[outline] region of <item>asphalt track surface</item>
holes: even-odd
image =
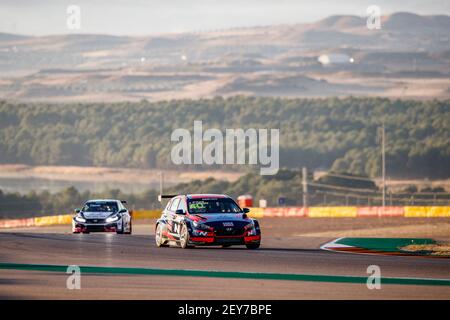
[[[73,235],[60,229],[51,229],[40,232],[24,230],[0,233],[0,299],[246,299],[450,299],[450,285],[408,284],[399,278],[450,280],[450,259],[434,259],[419,257],[404,257],[339,253],[320,250],[320,245],[333,239],[314,237],[281,237],[275,233],[268,233],[263,239],[263,246],[258,250],[248,250],[243,247],[222,248],[208,247],[190,249],[168,248],[156,248],[151,225],[136,226],[137,234],[129,235],[101,234]],[[69,275],[62,270],[68,265],[110,267],[119,267],[128,269],[98,269],[88,272],[82,271],[80,290],[68,290],[66,284]],[[382,271],[381,289],[368,290],[365,280],[368,276],[367,267],[371,265],[378,265]],[[34,268],[29,270],[19,267],[3,267],[7,264],[19,264],[60,265],[63,269],[59,270]],[[399,284],[390,284],[382,279],[395,278]],[[296,278],[291,275],[304,275]],[[226,272],[217,275],[217,271]]]

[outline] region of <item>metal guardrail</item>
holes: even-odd
[[[250,208],[249,216],[256,218],[272,217],[313,218],[336,218],[381,217],[404,217],[408,218],[419,217],[423,218],[446,217],[450,218],[450,206],[388,206],[384,207],[376,206],[357,207],[353,206],[337,206],[333,207],[289,207],[267,208],[260,208],[256,207]],[[71,224],[73,214],[60,215],[18,219],[10,219],[0,220],[0,229],[9,228],[38,227],[40,226],[61,225],[66,225]],[[161,210],[133,210],[132,215],[133,219],[156,219],[161,215]]]

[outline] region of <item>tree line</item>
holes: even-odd
[[[179,127],[192,131],[194,120],[203,120],[204,129],[217,128],[223,131],[227,128],[280,128],[280,167],[297,168],[305,166],[310,170],[325,169],[375,177],[380,175],[380,145],[378,137],[379,128],[384,122],[386,130],[386,151],[387,173],[390,177],[450,178],[450,145],[449,141],[450,123],[450,100],[415,101],[378,98],[360,98],[294,99],[235,96],[237,97],[196,100],[181,100],[154,102],[88,103],[57,104],[0,102],[0,163],[20,163],[32,165],[62,165],[176,169],[205,169],[200,164],[181,168],[170,161],[170,151],[174,144],[170,140],[171,132]],[[241,170],[242,166],[229,165],[220,167]]]
[[[99,198],[109,198],[126,200],[128,209],[162,209],[161,203],[157,200],[159,191],[151,189],[138,194],[126,194],[118,189],[112,189],[101,192],[79,191],[75,187],[70,187],[55,193],[51,193],[47,191],[37,192],[33,191],[23,195],[16,193],[3,193],[0,189],[0,218],[17,218],[69,213],[83,205],[86,200]],[[165,189],[164,193],[171,194],[214,193],[231,195],[235,200],[239,195],[250,194],[254,199],[254,206],[258,206],[260,198],[267,200],[268,206],[303,206],[302,191],[302,172],[298,170],[281,169],[275,176],[262,176],[256,173],[249,173],[232,182],[210,178],[203,180],[197,180],[186,183],[181,183]],[[370,205],[380,205],[380,191],[375,182],[366,177],[353,177],[349,174],[344,177],[336,176],[331,172],[314,180],[312,175],[307,176],[309,205],[368,205],[367,201],[371,201]],[[442,188],[428,188],[421,190],[404,190],[409,194],[396,195],[392,205],[433,205],[432,201],[439,201],[441,205],[450,203],[450,195]],[[416,203],[410,203],[411,196],[415,196],[416,192],[434,192],[433,196],[416,194]],[[283,203],[278,203],[282,197]]]

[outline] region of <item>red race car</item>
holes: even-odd
[[[219,245],[223,247],[228,247],[234,245],[244,245],[249,249],[255,249],[259,248],[261,240],[261,232],[259,224],[257,220],[248,217],[249,208],[240,208],[236,202],[230,197],[225,195],[211,194],[193,194],[189,195],[163,195],[159,198],[171,198],[156,223],[155,240],[158,247],[166,246],[170,244],[174,244],[183,248],[208,245]]]

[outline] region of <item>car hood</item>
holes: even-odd
[[[113,212],[83,212],[83,216],[87,219],[104,219],[114,214]]]
[[[215,214],[191,214],[192,220],[196,220],[204,222],[209,222],[228,221],[237,221],[248,222],[251,220],[248,218],[243,218],[243,213],[232,213],[228,214],[219,213]]]

